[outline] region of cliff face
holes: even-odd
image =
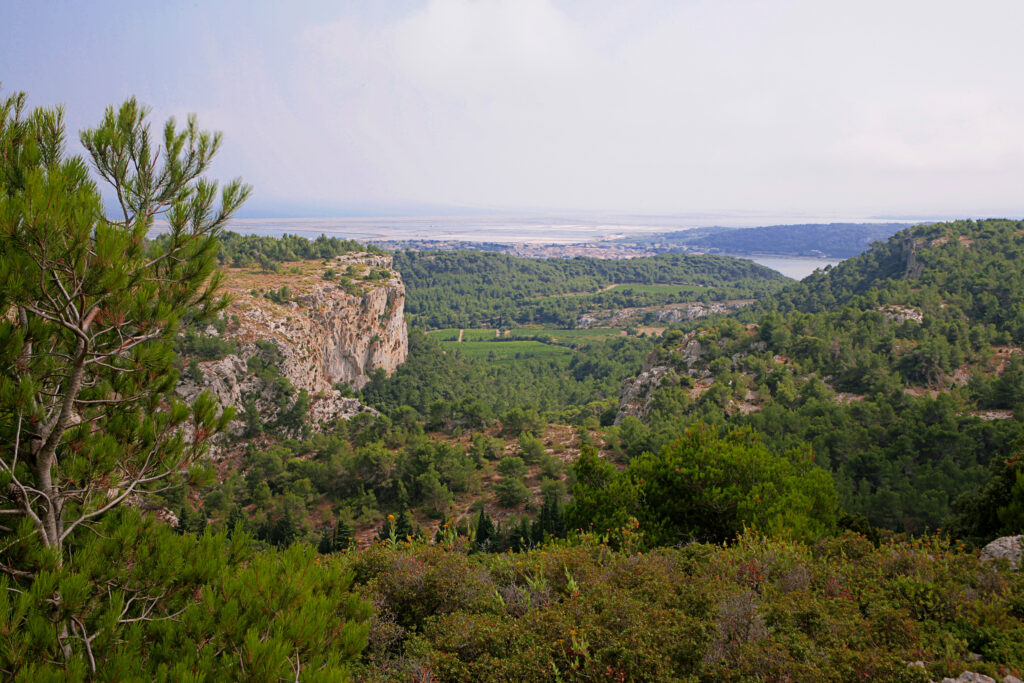
[[[369,374],[380,368],[390,375],[406,358],[409,346],[404,318],[405,288],[398,273],[393,270],[391,256],[349,253],[325,263],[317,261],[284,264],[278,273],[266,273],[251,269],[227,269],[225,291],[233,300],[222,316],[221,331],[210,325],[202,336],[219,338],[233,352],[203,361],[194,356],[178,391],[188,399],[205,389],[217,395],[223,405],[233,405],[241,416],[247,401],[269,418],[277,414],[304,388],[310,397],[309,417],[316,423],[349,416],[365,410],[355,399],[344,398],[336,388],[340,383],[357,390],[367,382]]]

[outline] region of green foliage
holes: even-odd
[[[407,288],[406,310],[424,328],[497,326],[503,328],[533,323],[575,328],[580,314],[597,309],[617,309],[695,300],[694,291],[701,291],[699,296],[718,300],[759,296],[779,286],[784,278],[780,274],[748,261],[719,256],[665,255],[655,257],[618,260],[576,257],[572,259],[527,259],[486,252],[405,252],[396,253],[395,267],[402,275]],[[604,286],[624,283],[675,285],[668,288],[601,291]]]
[[[530,499],[530,493],[523,480],[528,468],[520,457],[510,456],[502,459],[496,468],[502,476],[501,480],[495,487],[495,493],[501,505],[505,507],[516,507]]]
[[[571,528],[586,531],[604,531],[621,529],[627,526],[631,515],[638,505],[638,491],[629,477],[621,475],[611,462],[599,456],[595,448],[585,447],[573,465],[576,482],[572,489],[572,500],[566,512],[566,521]]]
[[[577,537],[575,543],[551,543],[522,553],[467,554],[416,544],[396,549],[378,548],[355,555],[356,581],[380,609],[365,655],[353,674],[362,681],[399,680],[426,669],[441,680],[710,680],[785,680],[838,682],[856,680],[928,681],[971,670],[997,678],[1024,668],[1024,653],[1019,646],[1024,629],[1024,614],[1016,605],[1024,589],[1020,575],[987,567],[939,537],[884,543],[877,549],[863,537],[849,534],[810,545],[761,537],[748,532],[726,547],[696,544],[641,553],[613,551],[592,536]],[[924,670],[906,665],[922,659]]]
[[[449,429],[459,426],[478,428],[499,414],[507,433],[517,437],[523,430],[542,435],[545,421],[537,411],[567,411],[571,419],[578,420],[602,411],[616,401],[623,379],[638,373],[654,344],[649,339],[621,338],[589,344],[566,356],[526,359],[507,364],[495,364],[484,359],[467,357],[457,349],[444,351],[435,339],[416,328],[410,328],[408,359],[389,378],[382,372],[374,373],[360,395],[364,402],[388,414],[406,405],[429,417],[428,424],[432,429]]]
[[[660,545],[687,538],[716,541],[734,538],[745,526],[779,538],[814,539],[830,533],[835,527],[836,496],[829,473],[814,465],[808,448],[798,450],[781,457],[770,452],[752,431],[732,431],[720,436],[715,429],[695,427],[684,437],[669,445],[657,457],[649,452],[632,462],[627,470],[645,503],[637,516],[651,543]]]
[[[833,471],[842,508],[847,514],[864,516],[872,525],[914,533],[951,524],[954,500],[982,486],[993,472],[989,463],[1011,459],[1024,432],[1024,422],[1019,420],[1024,371],[1014,347],[1024,338],[1016,313],[1022,309],[1020,258],[1024,258],[1023,223],[991,220],[935,224],[904,231],[857,257],[812,276],[730,319],[704,324],[686,336],[680,332],[666,334],[655,358],[674,370],[654,395],[647,429],[619,430],[617,447],[630,454],[662,448],[694,421],[754,427],[772,451],[782,454],[804,442],[811,445],[818,462]],[[988,519],[956,525],[975,540],[1002,528],[994,508],[972,505],[973,510],[992,509]],[[693,392],[692,379],[714,382]],[[986,411],[1006,411],[994,419]]]
[[[232,232],[225,232],[221,238],[221,243],[217,258],[222,264],[238,267],[260,266],[268,270],[276,270],[276,264],[283,262],[316,259],[327,259],[354,252],[383,253],[380,249],[371,245],[364,245],[352,240],[346,240],[322,235],[312,240],[296,235],[286,234],[279,238],[255,235],[243,235]]]
[[[277,304],[285,304],[289,302],[291,298],[291,293],[287,285],[285,285],[278,289],[269,289],[264,295],[265,298]]]
[[[781,456],[772,454],[750,430],[736,430],[720,435],[716,429],[698,426],[666,447],[658,455],[648,452],[631,461],[623,473],[589,455],[575,464],[577,482],[573,488],[574,499],[569,519],[574,526],[588,519],[597,531],[608,532],[621,528],[629,517],[636,517],[649,544],[671,545],[692,540],[716,542],[733,539],[747,527],[778,537],[812,539],[826,535],[835,529],[836,496],[829,473],[814,466],[806,448]]]
[[[203,177],[220,145],[220,135],[200,131],[193,116],[181,130],[171,119],[154,145],[145,109],[133,99],[107,110],[99,127],[81,133],[80,140],[97,175],[110,186],[118,208],[114,217],[104,213],[101,195],[82,158],[65,156],[63,111],[38,109],[26,115],[23,94],[0,102],[0,309],[8,313],[0,321],[0,484],[13,494],[4,500],[0,542],[5,549],[0,568],[19,582],[9,590],[20,597],[15,619],[30,637],[24,647],[40,647],[38,666],[60,661],[72,678],[98,670],[93,650],[105,649],[116,661],[104,672],[114,678],[130,670],[114,631],[129,612],[138,623],[161,598],[158,586],[137,594],[95,576],[106,569],[94,559],[85,573],[78,566],[87,556],[68,553],[85,531],[121,505],[206,476],[198,462],[210,439],[232,419],[206,392],[186,406],[172,392],[178,378],[172,341],[182,323],[212,320],[225,302],[217,296],[216,252],[223,226],[251,191],[237,179],[218,193],[218,184]],[[157,245],[146,240],[157,216],[167,221],[167,234]],[[168,581],[183,578],[154,572]],[[4,656],[20,656],[17,646]]]
[[[715,228],[697,229],[647,236],[629,237],[630,241],[666,250],[678,249],[683,246],[692,249],[733,254],[776,254],[820,258],[849,258],[861,253],[873,242],[888,238],[907,225],[895,223],[869,224],[833,223],[829,224],[814,224],[767,226],[752,228]]]
[[[527,467],[522,458],[514,456],[503,457],[496,468],[500,475],[521,478],[527,473]]]
[[[956,500],[954,506],[956,513],[950,526],[951,533],[980,545],[997,536],[1019,534],[1024,528],[1024,461],[1018,449],[1009,459],[993,459],[990,465],[990,476],[986,482],[973,491],[967,491]]]
[[[0,670],[17,673],[19,680],[84,679],[91,672],[117,680],[221,680],[294,678],[301,668],[303,680],[337,680],[347,678],[347,670],[366,644],[370,606],[349,591],[353,574],[339,561],[322,562],[310,547],[297,545],[281,553],[259,549],[245,533],[178,535],[164,524],[129,513],[109,515],[97,532],[73,541],[70,559],[61,566],[50,564],[30,581],[0,578],[0,627],[6,635],[0,654]]]
[[[43,544],[58,552],[80,526],[89,524],[130,497],[141,497],[153,489],[170,486],[199,459],[209,438],[232,418],[229,410],[218,416],[215,402],[205,393],[188,407],[170,392],[177,380],[171,341],[183,320],[208,320],[225,304],[217,295],[219,276],[215,271],[219,232],[251,191],[237,179],[223,187],[217,207],[217,184],[202,177],[220,146],[220,135],[200,131],[193,116],[180,131],[172,119],[163,129],[162,146],[153,143],[145,109],[133,99],[107,111],[99,127],[81,133],[81,141],[98,176],[110,185],[119,206],[116,217],[104,214],[100,193],[81,157],[66,157],[61,110],[24,111],[24,96],[14,95],[0,105],[0,309],[11,312],[0,321],[0,442],[11,445],[0,456],[4,481],[20,492],[3,510],[31,521]],[[157,216],[168,221],[168,233],[158,246],[145,240]]]
[[[518,440],[520,454],[524,462],[530,464],[539,464],[545,453],[544,442],[527,432],[522,432]]]
[[[237,345],[234,341],[215,336],[209,336],[198,332],[194,326],[190,326],[184,333],[175,339],[175,349],[178,354],[202,361],[217,360],[231,354],[237,353]]]

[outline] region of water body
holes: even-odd
[[[335,237],[359,240],[392,240],[469,241],[511,244],[518,243],[568,244],[601,241],[625,237],[671,232],[705,226],[723,225],[742,227],[805,223],[855,222],[859,223],[888,222],[889,218],[848,216],[731,214],[721,213],[655,216],[643,215],[536,215],[371,217],[234,219],[227,229],[244,234],[278,236],[288,233],[314,238],[322,234]],[[163,227],[158,222],[153,231],[158,233]]]
[[[822,269],[828,266],[835,266],[842,260],[801,257],[793,257],[770,255],[759,255],[757,256],[738,256],[738,258],[744,258],[777,271],[790,278],[801,280],[818,269]]]

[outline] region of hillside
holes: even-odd
[[[901,223],[832,223],[818,224],[779,225],[748,228],[702,228],[619,240],[656,251],[694,251],[740,255],[768,254],[807,257],[845,259],[863,252],[875,241],[884,240],[908,225]]]
[[[638,416],[650,426],[628,430],[629,449],[657,448],[691,420],[753,425],[777,449],[803,442],[812,444],[821,464],[834,472],[846,512],[863,515],[873,524],[917,532],[958,521],[980,537],[1011,526],[990,510],[986,530],[954,515],[970,506],[969,496],[956,505],[957,497],[978,490],[1015,453],[1022,435],[1019,406],[1024,399],[1024,364],[1021,350],[1024,294],[1024,225],[1008,221],[982,221],[929,225],[906,230],[853,259],[790,286],[733,319],[684,333],[669,333],[641,375],[626,385],[620,399],[619,423]]]
[[[408,288],[407,310],[416,323],[428,329],[459,327],[504,327],[527,324],[544,324],[570,328],[579,325],[581,316],[626,308],[658,307],[696,301],[705,303],[762,297],[779,288],[786,278],[774,271],[749,261],[719,256],[668,255],[620,260],[577,257],[570,259],[530,259],[485,252],[404,252],[396,254],[395,267],[402,273]]]
[[[988,487],[962,508],[964,534],[985,541],[1002,529],[1014,480],[988,475],[1023,434],[1012,411],[1024,398],[1013,324],[974,323],[970,279],[940,290],[932,269],[956,267],[929,252],[953,241],[908,234],[807,282],[790,284],[756,270],[722,271],[699,284],[632,284],[651,263],[586,276],[567,268],[535,269],[524,282],[548,276],[540,300],[595,299],[604,293],[574,290],[619,276],[637,297],[668,286],[690,303],[652,304],[647,311],[705,310],[646,330],[633,328],[637,318],[595,318],[591,328],[409,330],[406,352],[403,281],[386,256],[327,241],[313,260],[303,243],[253,242],[230,258],[225,287],[233,302],[218,317],[191,324],[177,339],[186,397],[206,387],[241,413],[213,451],[213,477],[190,489],[160,489],[143,508],[156,514],[140,520],[129,512],[79,546],[86,557],[122,556],[133,571],[126,588],[167,580],[161,570],[186,560],[198,566],[176,576],[176,591],[148,599],[172,620],[161,630],[145,621],[131,636],[146,662],[164,662],[149,646],[170,633],[186,652],[201,652],[211,632],[227,640],[243,637],[218,625],[237,616],[344,633],[343,641],[293,647],[308,661],[341,656],[357,680],[396,680],[427,671],[441,680],[478,680],[497,672],[525,680],[586,679],[722,680],[740,673],[751,678],[818,680],[894,678],[918,681],[969,669],[998,676],[1022,671],[1021,576],[1006,564],[988,564],[926,527],[951,519],[950,500],[961,492]],[[759,282],[781,295],[752,297],[729,316],[730,302],[693,302],[694,288],[735,292]],[[970,250],[986,231],[1014,236],[1017,226],[962,225],[955,244]],[[485,265],[462,280],[453,267],[452,289],[508,276]],[[503,303],[496,290],[477,299],[480,315],[495,320]],[[437,297],[439,315],[452,315],[443,284],[408,285]],[[837,302],[817,310],[816,291],[827,291]],[[95,656],[109,662],[113,646],[97,641]],[[974,265],[1009,277],[985,257]],[[187,655],[175,670],[200,667]],[[231,591],[233,603],[218,603],[219,592]],[[1012,260],[1013,242],[997,244]],[[273,644],[299,638],[276,633]],[[306,598],[276,603],[302,590]]]

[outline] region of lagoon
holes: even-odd
[[[752,255],[737,256],[754,262],[777,271],[790,278],[801,280],[818,269],[822,269],[828,266],[834,266],[842,261],[838,259],[824,259],[805,257],[793,257],[778,255]]]

